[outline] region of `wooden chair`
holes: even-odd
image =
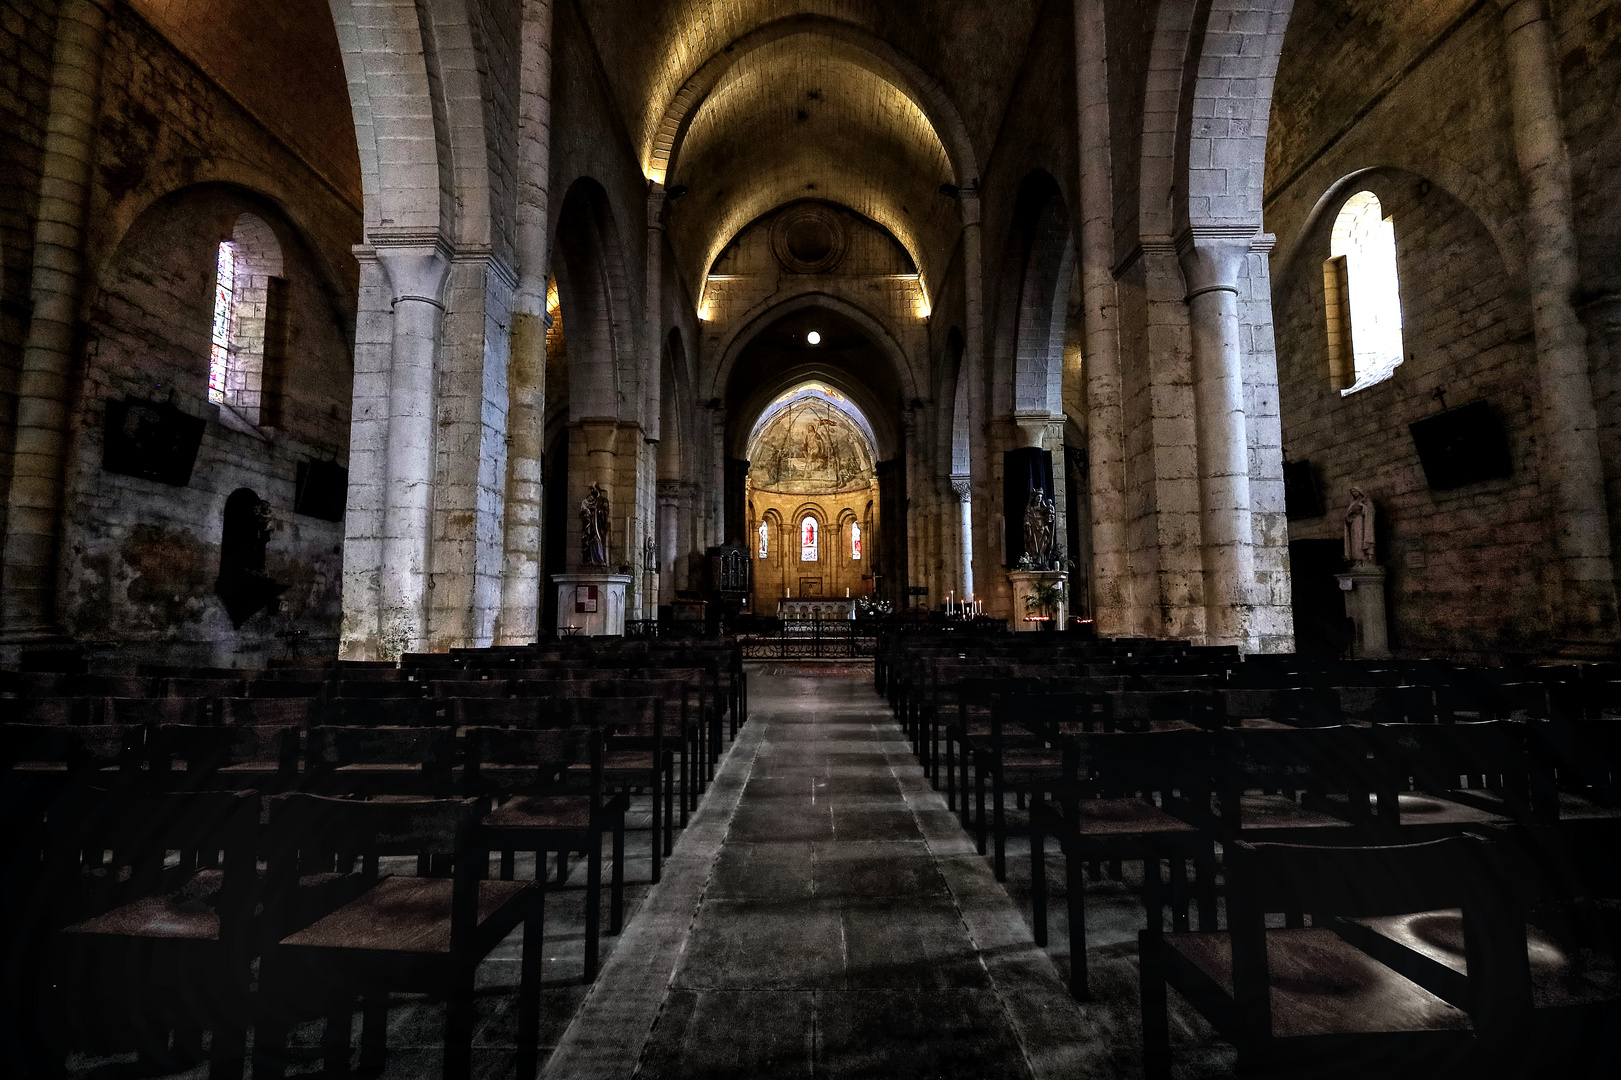
[[[426,797],[443,796],[454,792],[457,749],[454,727],[348,727],[316,726],[306,732],[305,768],[299,784],[303,790],[330,795],[375,797],[380,795]]]
[[[352,698],[328,698],[318,706],[319,724],[344,727],[407,727],[432,724],[434,720],[434,702],[417,697]],[[394,684],[372,684],[387,686]]]
[[[1520,725],[1490,719],[1480,722],[1428,723],[1377,725],[1365,732],[1374,755],[1375,768],[1383,777],[1379,790],[1378,825],[1388,842],[1413,842],[1441,837],[1484,826],[1531,820],[1530,781]]]
[[[510,852],[521,850],[536,852],[536,881],[544,881],[547,852],[584,852],[587,857],[585,983],[595,980],[599,951],[602,842],[605,834],[612,837],[610,932],[618,934],[623,922],[624,830],[628,797],[622,793],[611,797],[606,793],[604,736],[600,728],[575,727],[534,730],[475,728],[466,731],[468,767],[463,781],[469,790],[502,800],[483,822],[490,847],[502,852],[501,877],[509,881],[514,873]]]
[[[351,1017],[357,1006],[364,1012],[359,1061],[361,1072],[380,1072],[386,1060],[387,995],[392,991],[421,992],[447,1001],[443,1073],[447,1080],[466,1080],[471,1075],[475,972],[481,960],[519,925],[525,927],[519,996],[518,1075],[533,1076],[538,1063],[539,984],[543,922],[543,883],[487,880],[489,847],[479,823],[487,805],[482,800],[360,801],[296,793],[274,802],[265,840],[267,917],[278,933],[261,958],[261,1000],[254,1046],[254,1080],[283,1076],[288,1062],[287,1034],[299,1017],[326,1017],[324,1064],[328,1072],[349,1070]],[[290,933],[301,873],[351,869],[358,862],[369,887],[353,900]],[[395,855],[417,855],[419,865],[451,865],[450,876],[397,876],[381,872],[380,860]]]
[[[1107,862],[1118,876],[1121,861],[1142,861],[1146,895],[1152,893],[1162,859],[1169,863],[1174,927],[1188,929],[1186,864],[1191,858],[1198,869],[1200,929],[1215,929],[1215,861],[1212,841],[1196,827],[1166,811],[1159,803],[1169,802],[1197,733],[1169,731],[1058,735],[1063,749],[1062,779],[1052,788],[1053,804],[1036,794],[1030,808],[1033,925],[1037,945],[1047,945],[1046,836],[1057,837],[1065,859],[1070,950],[1070,990],[1079,1000],[1089,997],[1083,867]],[[1052,714],[1037,701],[1021,707],[1028,713]]]
[[[266,794],[289,790],[297,785],[301,732],[295,727],[270,725],[256,726],[215,726],[161,725],[149,730],[145,752],[153,786],[181,789],[258,790]]]
[[[47,968],[56,1008],[52,1028],[62,1047],[108,1047],[108,1038],[137,1046],[143,1061],[169,1072],[202,1058],[202,1030],[211,1030],[210,1077],[242,1076],[255,945],[254,908],[260,894],[255,859],[261,801],[257,792],[80,791],[74,806],[58,805],[51,815],[46,865],[49,917],[72,919],[58,931]]]
[[[1188,758],[1178,800],[1166,807],[1224,844],[1235,840],[1328,843],[1374,842],[1379,839],[1372,801],[1380,786],[1363,730],[1340,727],[1300,729],[1269,727],[1259,729],[1229,728],[1213,733],[1202,743],[1204,755]]]
[[[1522,824],[1484,830],[1496,839],[1500,886],[1524,921],[1529,992],[1526,1023],[1515,1038],[1500,1039],[1498,1065],[1502,1075],[1608,1076],[1621,1056],[1621,904],[1621,881],[1615,873],[1616,852],[1621,852],[1621,829],[1611,822],[1599,850],[1576,849],[1554,826]],[[1471,969],[1461,908],[1440,909],[1339,920],[1334,928],[1346,940],[1453,1005],[1466,1010],[1483,990],[1484,973]],[[1581,865],[1595,856],[1608,866]]]
[[[1490,1060],[1477,1054],[1487,1035],[1520,1027],[1527,1007],[1526,946],[1523,927],[1495,873],[1488,843],[1473,837],[1457,837],[1415,845],[1365,848],[1233,843],[1226,849],[1228,932],[1165,932],[1157,906],[1150,904],[1148,926],[1139,936],[1145,1074],[1153,1080],[1171,1076],[1166,986],[1173,987],[1238,1049],[1240,1075],[1280,1072],[1293,1066],[1320,1077],[1479,1074]],[[1336,933],[1332,916],[1366,917],[1437,909],[1460,908],[1470,970],[1483,977],[1467,1008],[1456,1007],[1353,946]],[[1290,926],[1269,929],[1266,916],[1285,912]]]

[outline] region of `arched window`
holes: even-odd
[[[818,525],[814,517],[806,515],[803,519],[801,525],[801,560],[805,562],[814,562],[819,560],[819,546]]]
[[[854,562],[862,559],[862,533],[860,525],[852,520],[850,524],[850,557]]]
[[[219,242],[216,252],[213,322],[210,342],[209,401],[232,408],[251,424],[279,425],[288,328],[288,283],[283,277],[283,255],[272,228],[256,214],[244,213],[236,221],[231,238]]]
[[[757,557],[762,560],[769,559],[769,536],[770,528],[767,522],[763,521],[758,525],[757,536]]]
[[[1331,239],[1331,257],[1324,266],[1331,378],[1345,396],[1391,377],[1404,358],[1394,222],[1384,217],[1379,199],[1372,191],[1361,191],[1346,201],[1336,220]]]

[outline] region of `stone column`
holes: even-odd
[[[1114,220],[1108,79],[1104,0],[1075,0],[1076,67],[1080,154],[1079,189],[1080,216],[1078,249],[1082,290],[1089,488],[1091,566],[1087,575],[1092,588],[1093,618],[1101,635],[1122,634],[1140,623],[1132,614],[1134,594],[1127,537],[1129,517],[1117,286],[1114,276]]]
[[[654,444],[660,439],[662,356],[663,342],[662,291],[665,233],[664,213],[667,197],[663,185],[655,181],[652,185],[647,200],[645,319],[645,367],[643,379],[644,398],[642,420],[645,437]]]
[[[494,642],[499,645],[522,644],[536,640],[540,629],[543,522],[543,484],[542,465],[545,405],[546,332],[552,321],[545,307],[549,269],[549,154],[552,69],[552,0],[524,0],[520,47],[516,231],[517,287],[512,318],[507,421],[508,455],[503,530],[504,554],[500,613]]]
[[[0,627],[9,638],[45,637],[56,631],[57,562],[61,540],[67,425],[72,396],[73,344],[85,279],[85,235],[108,18],[114,0],[61,0],[57,23],[31,273],[32,307],[19,375],[13,472],[8,494]]]
[[[585,438],[587,470],[583,490],[593,484],[599,485],[612,497],[614,493],[614,483],[616,463],[616,444],[619,424],[612,420],[593,419],[580,422],[580,426]]]
[[[999,477],[990,460],[1000,448],[989,446],[986,428],[985,366],[989,361],[986,353],[983,290],[984,277],[980,196],[977,187],[961,191],[959,202],[962,220],[965,284],[965,350],[959,378],[969,380],[968,417],[956,419],[969,425],[970,479],[979,489],[979,504],[988,509],[999,496]],[[970,558],[977,558],[984,566],[971,566],[966,575],[975,582],[990,582],[996,579],[998,546],[991,532],[998,524],[987,511],[971,524],[980,534],[969,539]],[[988,592],[984,598],[988,604],[992,598]]]
[[[658,604],[669,604],[673,602],[678,580],[677,568],[683,546],[681,542],[683,486],[682,481],[660,480],[657,486],[660,581]]]
[[[1561,584],[1558,613],[1562,633],[1576,640],[1614,640],[1617,635],[1617,603],[1595,411],[1586,350],[1586,334],[1572,303],[1579,284],[1578,251],[1573,215],[1571,167],[1558,104],[1558,74],[1552,25],[1543,0],[1501,0],[1509,90],[1513,106],[1515,146],[1524,186],[1528,273],[1544,432],[1541,468],[1554,489],[1554,530]]]
[[[1249,612],[1254,602],[1254,563],[1247,433],[1244,406],[1238,281],[1257,231],[1252,227],[1194,227],[1179,241],[1178,252],[1188,284],[1201,505],[1202,559],[1207,641],[1212,644],[1249,644]]]
[[[960,544],[961,572],[959,598],[966,602],[975,598],[974,591],[972,485],[968,475],[953,475],[950,479],[951,489],[958,503],[960,526]]]
[[[388,425],[380,581],[379,635],[384,659],[421,647],[428,634],[426,614],[433,487],[435,399],[440,328],[445,309],[440,296],[451,263],[446,250],[438,244],[376,245],[376,257],[386,272],[392,292],[392,357],[388,385]]]

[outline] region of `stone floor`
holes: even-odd
[[[1088,891],[1094,1001],[1075,1004],[1061,979],[1068,955],[1036,948],[1026,917],[1029,877],[1028,844],[1010,848],[1010,880],[1003,886],[924,775],[903,737],[860,669],[801,670],[772,665],[750,673],[751,719],[670,864],[667,880],[651,895],[545,1069],[547,1078],[806,1077],[1075,1077],[1141,1075],[1134,938],[1142,915],[1127,883],[1101,881]],[[1210,1045],[1209,1030],[1177,1014],[1178,1072],[1181,1076],[1231,1075],[1231,1056]],[[1052,870],[1054,943],[1064,943],[1062,874]]]
[[[871,689],[870,668],[750,666],[750,718],[665,866],[664,880],[649,888],[647,799],[633,805],[626,931],[603,939],[605,964],[594,986],[583,986],[583,872],[548,892],[542,1031],[544,1076],[553,1080],[700,1077],[713,1078],[1140,1077],[1135,939],[1142,915],[1129,880],[1088,884],[1092,1001],[1078,1005],[1067,993],[1062,860],[1049,857],[1053,950],[1036,948],[1028,923],[1029,845],[1016,837],[1009,848],[1009,880],[1003,885],[925,776],[882,700]],[[501,945],[480,970],[474,1075],[501,1079],[514,1075],[515,999],[521,930]],[[387,1080],[437,1077],[444,1008],[434,1002],[399,999],[390,1011]],[[1171,998],[1177,1077],[1232,1076],[1233,1055]],[[74,1080],[153,1075],[130,1059],[75,1056],[68,1061]],[[305,1046],[319,1045],[321,1028],[311,1023],[297,1034]]]

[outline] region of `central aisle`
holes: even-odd
[[[870,682],[772,667],[750,673],[751,717],[667,867],[665,881],[650,893],[545,1070],[548,1077],[976,1077],[1074,1076],[1104,1066],[1106,1054],[1000,885],[922,772]]]

